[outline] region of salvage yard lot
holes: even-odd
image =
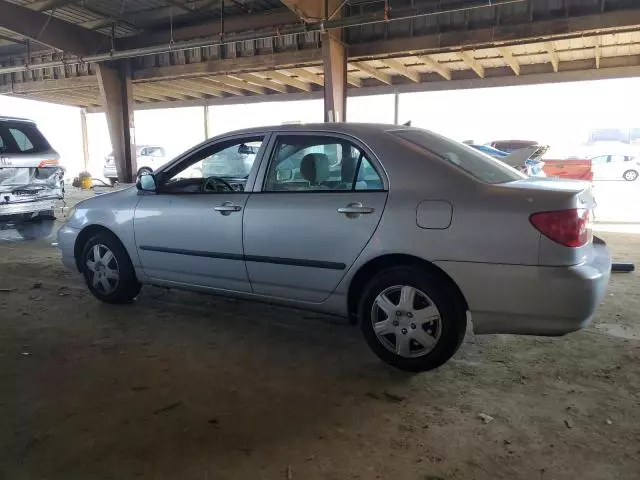
[[[451,362],[430,373],[410,375],[385,367],[369,351],[357,330],[339,319],[249,302],[147,288],[132,306],[103,306],[87,292],[79,276],[63,268],[50,239],[22,242],[8,230],[0,233],[0,479],[53,479],[144,478],[165,479],[316,479],[390,478],[399,479],[633,479],[640,473],[640,300],[637,274],[616,274],[594,324],[583,331],[561,338],[468,335],[463,346]],[[602,233],[616,259],[640,262],[640,234]]]

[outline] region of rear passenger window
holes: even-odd
[[[50,146],[34,124],[12,121],[10,122],[0,122],[0,152],[7,154],[17,154],[24,153],[28,154],[45,152],[50,149]]]
[[[9,131],[13,137],[14,140],[18,146],[19,150],[23,152],[27,152],[34,149],[33,145],[25,133],[21,130],[14,128],[10,128]]]
[[[276,145],[265,180],[264,191],[271,192],[315,192],[365,190],[382,190],[384,186],[380,176],[371,162],[360,148],[346,140],[325,136],[314,136],[301,135],[297,136],[280,136]]]

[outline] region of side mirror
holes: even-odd
[[[294,174],[293,170],[289,169],[281,169],[283,170],[278,170],[276,175],[278,183],[279,182],[288,182],[294,179]]]
[[[155,192],[157,189],[156,181],[154,175],[150,173],[145,173],[137,178],[136,186],[139,191],[150,192]]]

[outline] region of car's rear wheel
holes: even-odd
[[[634,181],[638,179],[639,173],[635,170],[626,170],[628,171],[624,172],[623,177],[626,181]]]
[[[100,232],[89,239],[83,249],[80,265],[88,288],[95,297],[104,302],[117,304],[130,302],[139,294],[141,286],[136,277],[134,269],[129,256],[125,248],[115,236],[107,232]]]
[[[359,305],[358,314],[361,329],[370,347],[382,360],[399,369],[413,372],[426,371],[439,367],[453,356],[463,340],[466,328],[466,312],[458,295],[448,290],[439,275],[414,267],[394,267],[378,273],[365,288]]]

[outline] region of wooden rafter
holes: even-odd
[[[484,68],[477,60],[473,55],[468,52],[464,51],[457,52],[457,56],[470,68],[481,78],[485,78],[485,72]]]
[[[410,69],[403,63],[399,60],[395,59],[385,59],[380,61],[389,67],[393,71],[397,74],[401,75],[409,79],[414,82],[419,83],[421,80],[419,72]]]
[[[426,66],[447,80],[452,80],[452,75],[451,70],[445,66],[439,63],[438,61],[427,55],[423,55],[417,57],[420,61],[424,62],[425,66]]]
[[[292,68],[285,70],[288,72],[299,77],[304,81],[316,84],[317,85],[324,86],[324,81],[323,77],[315,73],[313,73],[303,68]]]
[[[226,85],[245,90],[252,92],[256,94],[265,94],[266,92],[264,87],[255,85],[244,81],[245,80],[235,78],[231,76],[219,75],[219,76],[212,77],[217,81]]]
[[[516,76],[520,75],[520,65],[518,61],[515,57],[510,49],[506,47],[501,47],[499,50],[505,61],[510,67],[512,69]]]
[[[232,76],[240,79],[252,84],[264,87],[281,93],[287,93],[288,91],[286,86],[279,83],[273,82],[256,74],[250,73],[246,74],[236,74],[232,75]]]
[[[554,44],[552,43],[554,42],[547,42],[544,44],[546,49],[549,56],[549,59],[553,67],[554,72],[558,72],[559,68],[559,57]]]
[[[363,62],[350,62],[349,64],[367,74],[385,84],[390,85],[392,84],[392,80],[391,76],[384,72]]]
[[[311,86],[308,82],[304,82],[298,79],[296,79],[288,75],[282,73],[278,71],[274,71],[272,72],[265,72],[265,76],[266,75],[273,80],[293,87],[306,92],[311,92],[312,90]]]

